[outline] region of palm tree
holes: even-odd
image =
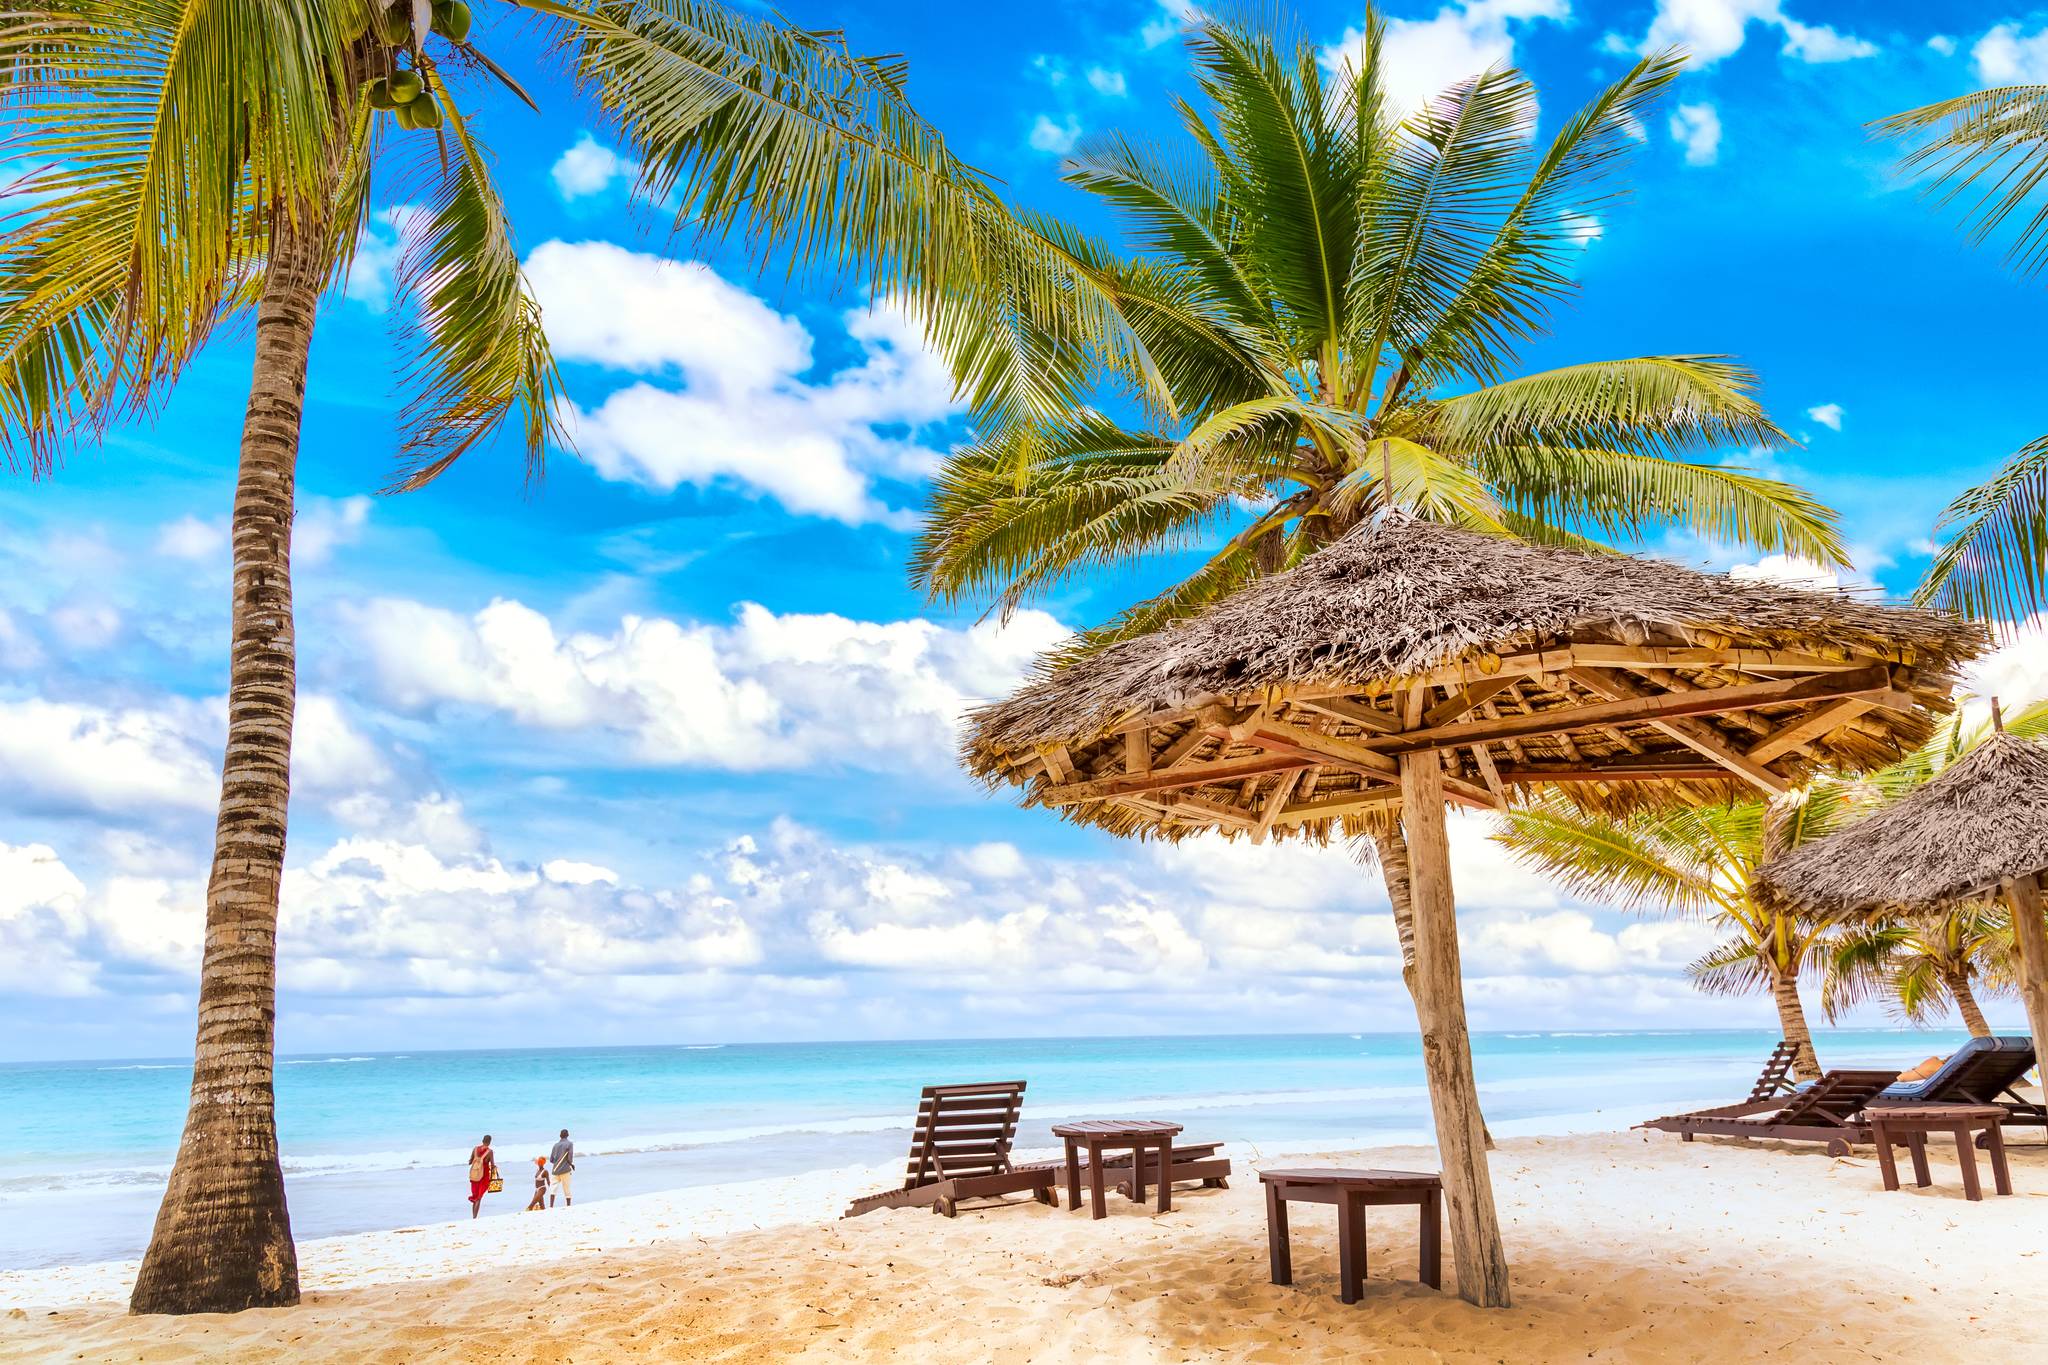
[[[1570,273],[1644,116],[1681,65],[1669,54],[1640,62],[1535,148],[1536,91],[1512,70],[1488,70],[1404,118],[1384,89],[1384,23],[1369,10],[1360,57],[1327,82],[1312,44],[1228,20],[1200,19],[1188,33],[1202,103],[1180,106],[1186,146],[1168,149],[1112,134],[1086,145],[1068,162],[1067,182],[1099,197],[1128,228],[1129,255],[1052,219],[1027,219],[1027,229],[1061,249],[1119,327],[1097,338],[1086,319],[1059,324],[1089,345],[1045,348],[1046,389],[1076,396],[1052,411],[976,410],[981,439],[954,452],[937,478],[912,578],[941,601],[986,600],[1005,612],[1077,574],[1224,539],[1186,579],[1080,638],[1078,650],[1146,631],[1300,559],[1391,504],[1496,533],[1583,544],[1588,536],[1630,539],[1659,524],[1838,564],[1845,558],[1833,514],[1800,490],[1705,457],[1713,450],[1778,446],[1785,439],[1753,396],[1755,377],[1725,357],[1662,354],[1514,375],[1519,351],[1574,288]],[[1397,827],[1372,831],[1407,963],[1413,961],[1404,846]],[[1145,419],[1120,421],[1104,402]]]
[[[1501,817],[1496,837],[1519,861],[1549,875],[1571,894],[1636,911],[1702,919],[1724,933],[1725,939],[1688,966],[1688,974],[1705,992],[1730,995],[1769,993],[1777,1011],[1783,1038],[1797,1047],[1793,1074],[1808,1079],[1820,1074],[1798,986],[1802,978],[1818,979],[1827,959],[1830,924],[1802,920],[1758,906],[1749,893],[1752,875],[1768,859],[1836,828],[1848,805],[1838,794],[1639,813],[1617,817],[1583,810],[1563,794],[1551,793]]]
[[[228,1311],[297,1301],[298,1275],[278,1157],[273,1094],[276,930],[286,831],[296,667],[289,550],[304,389],[321,294],[346,274],[375,189],[426,202],[399,268],[410,349],[399,372],[413,390],[396,488],[417,488],[512,421],[531,476],[557,438],[558,376],[473,116],[475,86],[488,79],[525,93],[470,41],[468,6],[448,0],[20,0],[0,22],[0,93],[13,120],[10,156],[38,167],[0,234],[0,442],[11,466],[46,474],[68,446],[152,412],[221,330],[253,319],[254,355],[234,503],[228,732],[206,918],[190,1108],[174,1167],[130,1302],[134,1311]],[[802,204],[775,221],[822,251],[856,251],[938,317],[955,278],[981,268],[971,240],[990,196],[903,103],[900,66],[852,56],[838,40],[680,0],[573,5],[517,0],[569,48],[576,74],[623,123],[655,111],[671,126],[689,129],[723,185],[765,184]],[[673,183],[674,164],[654,163],[648,177]]]
[[[2023,217],[2008,249],[2008,260],[2022,275],[2033,276],[2048,264],[2048,204],[2029,204],[2048,171],[2048,83],[1991,88],[1900,113],[1873,124],[1879,132],[1915,141],[1899,162],[1902,171],[1931,173],[1930,188],[1944,204],[1967,198],[1966,215],[1974,242],[1988,241],[2018,214]],[[1935,529],[1942,542],[1917,595],[1919,600],[1989,621],[2019,621],[2043,609],[2048,557],[2048,434],[2022,445],[1989,480],[1964,491],[1942,512]]]
[[[2012,954],[2010,925],[2003,913],[1989,903],[1977,903],[1929,916],[1844,927],[1829,944],[1821,1000],[1831,1022],[1848,1009],[1882,997],[1905,1022],[1927,1028],[1953,1006],[1974,1038],[1993,1033],[1976,999],[1979,988],[1999,989]]]

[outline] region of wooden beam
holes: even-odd
[[[1422,717],[1423,726],[1438,726],[1462,716],[1488,699],[1507,688],[1515,679],[1496,676],[1473,683],[1444,702],[1428,709]]]
[[[1261,717],[1231,730],[1247,742],[1254,743],[1272,752],[1289,752],[1310,756],[1366,774],[1392,778],[1397,772],[1396,761],[1357,742],[1296,727],[1268,717]]]
[[[1139,775],[1122,774],[1048,787],[1040,798],[1044,805],[1060,806],[1240,780],[1247,777],[1308,767],[1315,761],[1292,754],[1259,754],[1236,759],[1197,764]]]
[[[1791,781],[1736,750],[1715,729],[1680,712],[1649,720],[1657,729],[1732,771],[1766,792],[1776,795],[1791,789]],[[1760,688],[1785,688],[1787,683],[1758,684],[1743,688],[1712,689],[1657,698],[1620,676],[1595,669],[1574,669],[1569,676],[1597,693],[1614,698],[1613,705],[1652,700],[1700,701],[1733,692],[1745,692]],[[1841,689],[1880,674],[1885,675],[1882,688],[1889,689],[1888,669],[1878,666],[1863,674],[1825,675],[1790,681],[1792,690],[1831,685]],[[1811,696],[1780,697],[1780,700],[1807,700]]]
[[[1149,730],[1143,726],[1123,731],[1123,756],[1125,773],[1131,775],[1141,775],[1149,772],[1151,765]]]
[[[1367,705],[1338,697],[1326,697],[1313,699],[1293,699],[1293,704],[1340,719],[1350,721],[1365,729],[1378,733],[1390,733],[1399,731],[1400,723],[1396,717]]]
[[[2045,912],[2039,877],[2035,874],[2005,882],[2003,887],[2014,928],[2017,985],[2023,1001],[2038,1058],[2048,1046],[2048,912]]]
[[[1473,746],[1471,750],[1474,760],[1487,786],[1494,796],[1496,808],[1505,809],[1506,795],[1501,775],[1488,751],[1486,744],[1482,742]]]
[[[1248,831],[1256,828],[1256,818],[1248,812],[1203,798],[1190,795],[1183,795],[1163,804],[1177,816],[1184,818],[1191,815],[1213,822],[1231,825]]]
[[[1256,823],[1251,833],[1254,843],[1263,844],[1274,827],[1276,821],[1296,786],[1305,775],[1312,773],[1313,768],[1282,773],[1276,778],[1273,788],[1268,792]]]
[[[1403,697],[1403,731],[1410,731],[1418,728],[1422,723],[1428,703],[1432,684],[1424,682],[1410,687]]]
[[[1401,800],[1397,787],[1365,792],[1354,792],[1312,800],[1297,801],[1281,810],[1276,824],[1294,824],[1398,806]]]
[[[1713,762],[1687,762],[1681,757],[1671,754],[1655,764],[1621,764],[1590,762],[1509,765],[1498,770],[1502,782],[1513,784],[1655,781],[1717,781],[1726,779],[1729,771]]]
[[[1763,763],[1803,747],[1831,732],[1872,708],[1873,703],[1865,698],[1844,698],[1801,719],[1797,718],[1778,727],[1750,746],[1745,755],[1753,762]]]
[[[1464,1003],[1440,760],[1433,752],[1403,754],[1400,763],[1403,827],[1409,851],[1415,943],[1414,999],[1422,1038],[1422,1050],[1441,1162],[1443,1186],[1460,1297],[1485,1308],[1509,1305],[1508,1269],[1487,1163],[1484,1126],[1474,1072]]]
[[[1463,746],[1482,741],[1527,737],[1618,724],[1692,716],[1796,702],[1890,691],[1889,679],[1881,666],[1860,673],[1828,674],[1680,693],[1652,694],[1615,675],[1592,669],[1572,669],[1567,675],[1609,701],[1576,707],[1557,707],[1526,714],[1452,724],[1408,731],[1396,736],[1363,739],[1357,742],[1381,751],[1399,753],[1427,747]]]
[[[1183,765],[1210,737],[1200,725],[1193,725],[1178,739],[1173,742],[1154,764],[1155,769],[1170,770]]]
[[[1884,661],[1868,656],[1847,656],[1835,658],[1805,652],[1745,648],[1711,649],[1696,647],[1675,647],[1575,644],[1569,648],[1575,666],[1626,667],[1639,664],[1657,667],[1694,667],[1727,666],[1751,672],[1813,672],[1834,670],[1853,671]]]

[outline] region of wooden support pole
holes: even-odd
[[[2013,921],[2019,990],[2024,1002],[2038,1060],[2048,1051],[2048,926],[2044,926],[2044,902],[2038,874],[2005,882],[2004,890]]]
[[[1510,1303],[1508,1270],[1485,1153],[1485,1130],[1477,1093],[1466,1020],[1445,815],[1443,776],[1438,755],[1427,752],[1405,754],[1400,758],[1403,825],[1410,852],[1416,959],[1414,996],[1440,1156],[1460,1297],[1481,1307],[1506,1307]]]

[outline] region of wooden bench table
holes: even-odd
[[[1907,1104],[1867,1106],[1863,1114],[1878,1154],[1884,1190],[1901,1189],[1892,1147],[1903,1144],[1909,1148],[1918,1188],[1932,1184],[1925,1144],[1929,1133],[1951,1134],[1956,1146],[1966,1199],[1980,1202],[1983,1196],[1976,1165],[1973,1135],[1982,1132],[1989,1155],[1997,1194],[2013,1194],[2008,1163],[2000,1123],[2009,1116],[2002,1105],[1990,1104]]]
[[[1104,1149],[1132,1151],[1131,1199],[1142,1204],[1145,1197],[1146,1152],[1157,1153],[1157,1168],[1164,1177],[1171,1171],[1172,1139],[1182,1131],[1182,1125],[1150,1120],[1090,1119],[1052,1125],[1051,1133],[1064,1140],[1069,1212],[1080,1207],[1080,1151],[1085,1148],[1092,1196],[1091,1217],[1098,1220],[1106,1217]],[[1157,1184],[1156,1212],[1165,1213],[1171,1210],[1171,1179],[1163,1177]]]
[[[1267,1201],[1271,1278],[1274,1284],[1292,1284],[1287,1202],[1333,1203],[1338,1209],[1340,1297],[1348,1305],[1359,1301],[1367,1271],[1365,1208],[1374,1205],[1418,1205],[1420,1221],[1419,1272],[1423,1284],[1441,1289],[1441,1178],[1436,1174],[1398,1171],[1319,1168],[1266,1170],[1260,1173]]]

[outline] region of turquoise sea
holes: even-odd
[[[1279,1149],[1427,1139],[1430,1127],[1417,1037],[1405,1033],[676,1046],[292,1056],[278,1068],[280,1122],[294,1232],[302,1239],[462,1217],[467,1148],[488,1131],[508,1173],[547,1148],[558,1128],[570,1127],[579,1145],[578,1198],[625,1198],[646,1191],[887,1162],[901,1154],[918,1089],[925,1084],[1021,1078],[1030,1083],[1020,1146],[1050,1145],[1046,1125],[1074,1115],[1166,1117],[1183,1122],[1190,1136]],[[8,1160],[0,1170],[0,1269],[137,1256],[146,1240],[183,1120],[190,1066],[176,1060],[145,1059],[0,1065],[0,1114],[6,1115]],[[1740,1098],[1775,1038],[1763,1031],[1532,1031],[1475,1035],[1475,1059],[1487,1115],[1496,1134],[1622,1126],[1688,1102]],[[1959,1044],[1965,1034],[1877,1030],[1822,1033],[1816,1043],[1826,1065],[1908,1065]],[[486,1202],[486,1217],[513,1213],[524,1204],[512,1190]]]

